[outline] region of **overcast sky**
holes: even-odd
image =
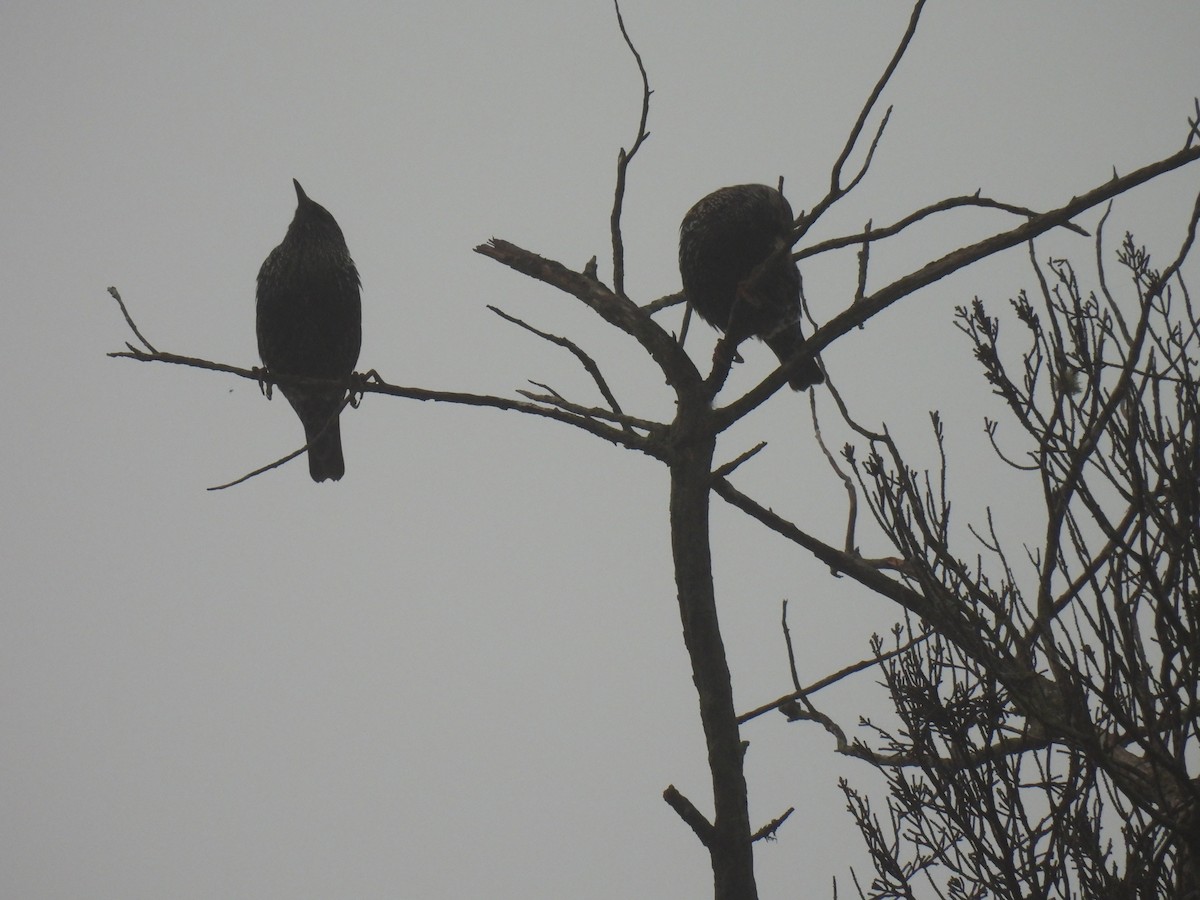
[[[294,213],[293,176],[339,220],[363,279],[364,337],[359,366],[401,384],[512,395],[532,378],[589,403],[595,392],[567,354],[495,318],[490,303],[592,350],[629,413],[669,418],[672,397],[638,347],[577,304],[470,251],[494,235],[579,268],[594,254],[611,276],[608,224],[616,153],[635,136],[641,86],[608,2],[273,4],[54,3],[7,0],[0,12],[0,270],[5,288],[0,499],[0,896],[27,898],[361,898],[702,897],[711,889],[707,855],[659,795],[669,783],[711,810],[704,747],[678,621],[667,541],[666,472],[658,463],[540,419],[371,396],[343,417],[346,478],[316,486],[302,459],[230,491],[205,492],[297,448],[302,432],[286,403],[265,401],[253,383],[209,372],[106,358],[132,337],[105,288],[117,285],[146,337],[160,349],[244,366],[255,365],[254,276]],[[1196,93],[1200,4],[1126,2],[965,4],[933,1],[883,101],[896,107],[870,176],[818,232],[831,237],[976,188],[995,199],[1044,208],[1181,147]],[[625,1],[624,16],[652,79],[651,136],[630,172],[626,209],[627,291],[641,303],[677,290],[677,224],[692,202],[719,185],[784,178],[797,211],[818,201],[849,127],[904,30],[907,3]],[[1034,278],[1017,249],[907,300],[827,350],[826,365],[864,423],[888,423],[920,465],[933,464],[927,410],[944,411],[964,517],[998,502],[1010,528],[1040,530],[1036,509],[989,475],[981,417],[1002,415],[951,322],[952,307],[976,295],[998,306]],[[867,654],[870,633],[887,630],[899,614],[714,500],[716,583],[739,707],[755,707],[789,690],[778,603],[790,597],[802,677],[813,680]],[[876,783],[863,764],[837,757],[822,731],[768,717],[746,727],[752,817],[763,823],[793,805],[799,812],[756,856],[763,897],[822,896],[867,861],[834,782]],[[844,528],[844,494],[813,442],[805,398],[783,392],[721,442],[723,460],[766,438],[769,449],[737,475],[745,490],[836,544]],[[1176,252],[1200,176],[1193,168],[1117,204],[1108,233],[1134,229],[1162,259]],[[930,224],[874,256],[873,286],[1012,222],[1002,213],[963,212]],[[856,265],[849,254],[804,271],[814,316],[824,321],[850,300]],[[881,706],[870,675],[821,699],[847,726]],[[729,384],[743,390],[769,371],[774,357],[756,344]],[[1086,239],[1047,237],[1042,255],[1093,256]],[[697,325],[688,349],[707,360],[714,334]],[[868,556],[888,550],[869,529],[859,539]]]

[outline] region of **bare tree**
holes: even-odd
[[[618,22],[643,78],[643,99],[636,139],[619,155],[611,223],[613,266],[610,285],[601,280],[594,261],[579,271],[497,238],[475,251],[575,298],[633,341],[655,362],[677,399],[674,418],[663,422],[626,411],[590,355],[573,339],[549,334],[497,309],[498,315],[575,354],[594,381],[605,405],[573,400],[547,388],[512,398],[387,384],[371,373],[342,386],[349,391],[512,410],[559,421],[662,462],[670,481],[671,546],[683,632],[696,689],[712,780],[712,814],[669,785],[663,796],[710,853],[716,898],[756,898],[752,843],[772,835],[791,811],[767,823],[750,822],[739,725],[769,710],[820,723],[837,737],[838,749],[886,770],[892,788],[889,829],[879,823],[869,802],[847,784],[845,793],[878,867],[874,896],[911,896],[914,875],[942,867],[956,879],[951,896],[978,896],[982,887],[1011,896],[1129,889],[1134,897],[1157,878],[1195,885],[1196,781],[1187,774],[1196,752],[1196,620],[1197,404],[1191,366],[1196,320],[1179,271],[1193,237],[1160,273],[1130,241],[1122,255],[1138,289],[1139,316],[1126,321],[1108,293],[1084,300],[1068,264],[1040,266],[1042,313],[1025,297],[1014,308],[1032,335],[1031,348],[1016,367],[1002,362],[997,325],[980,304],[959,311],[959,325],[974,342],[986,373],[1032,442],[1027,457],[1008,463],[1042,481],[1048,514],[1044,543],[1025,561],[1037,575],[1031,588],[1022,588],[1013,554],[985,530],[979,534],[999,574],[953,555],[945,478],[917,473],[887,433],[861,428],[843,406],[840,413],[870,449],[863,460],[847,449],[843,469],[851,500],[847,545],[831,547],[736,488],[730,477],[757,449],[714,467],[716,437],[754,412],[787,382],[789,373],[885,309],[958,270],[1061,227],[1084,233],[1073,218],[1155,178],[1200,159],[1194,125],[1182,150],[1041,212],[975,195],[948,198],[887,225],[819,243],[805,243],[813,225],[862,181],[888,122],[876,105],[918,27],[922,1],[832,165],[828,189],[793,225],[792,258],[847,251],[860,274],[858,294],[812,334],[803,351],[739,397],[721,395],[735,350],[722,347],[706,375],[656,316],[682,299],[678,294],[639,304],[625,293],[621,216],[628,168],[647,137],[650,79],[617,11]],[[873,656],[822,683],[876,666],[883,671],[901,723],[896,733],[876,728],[873,743],[847,739],[844,725],[814,705],[815,686],[798,685],[769,706],[738,716],[718,618],[710,554],[709,505],[713,492],[781,536],[904,610],[893,648],[877,642]],[[943,255],[868,293],[870,249],[923,219],[965,207],[1000,209],[1020,220],[1014,226]],[[112,356],[197,366],[270,383],[270,374],[158,351],[137,334],[140,344]],[[860,494],[894,555],[866,560],[853,542]],[[1121,818],[1122,849],[1106,843],[1100,793]],[[1173,876],[1150,867],[1156,861],[1174,864]],[[1042,806],[1024,799],[1032,783]]]

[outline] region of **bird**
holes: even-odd
[[[680,226],[679,264],[685,298],[704,321],[725,334],[734,347],[751,336],[764,340],[782,363],[788,361],[803,344],[799,273],[789,253],[793,214],[787,199],[775,188],[760,184],[743,184],[721,188],[705,196],[688,211]],[[792,389],[799,391],[824,382],[825,377],[815,360],[809,360],[788,377]],[[766,261],[765,269],[755,272]]]
[[[282,242],[269,253],[257,276],[256,325],[259,356],[271,376],[296,376],[345,382],[355,369],[361,345],[361,281],[339,225],[327,209],[309,198],[298,181],[293,179],[297,200],[296,211]],[[344,387],[325,387],[279,382],[278,388],[290,404],[304,427],[310,475],[314,482],[340,479],[345,471],[339,417],[348,390]]]

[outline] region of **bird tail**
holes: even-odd
[[[786,327],[766,336],[764,340],[782,363],[786,363],[803,347],[804,339],[798,323],[792,323]],[[809,359],[789,376],[789,384],[797,392],[825,382],[825,376],[815,359]]]
[[[340,432],[340,414],[345,395],[292,389],[285,391],[285,395],[304,426],[310,474],[313,481],[338,480],[344,475],[344,462]]]
[[[327,479],[338,481],[344,474],[345,468],[340,433],[340,420],[336,416],[325,424],[317,422],[311,432],[306,423],[306,439],[309,445],[307,451],[310,475],[314,482],[321,482]]]

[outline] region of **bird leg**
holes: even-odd
[[[262,367],[255,366],[251,368],[251,372],[256,375],[260,391],[268,400],[272,399],[272,384],[266,381],[264,376],[268,374],[267,370]]]
[[[350,375],[350,397],[349,402],[352,407],[357,409],[365,393],[364,386],[368,384],[381,384],[385,383],[377,371],[373,368],[364,373],[355,372]]]

